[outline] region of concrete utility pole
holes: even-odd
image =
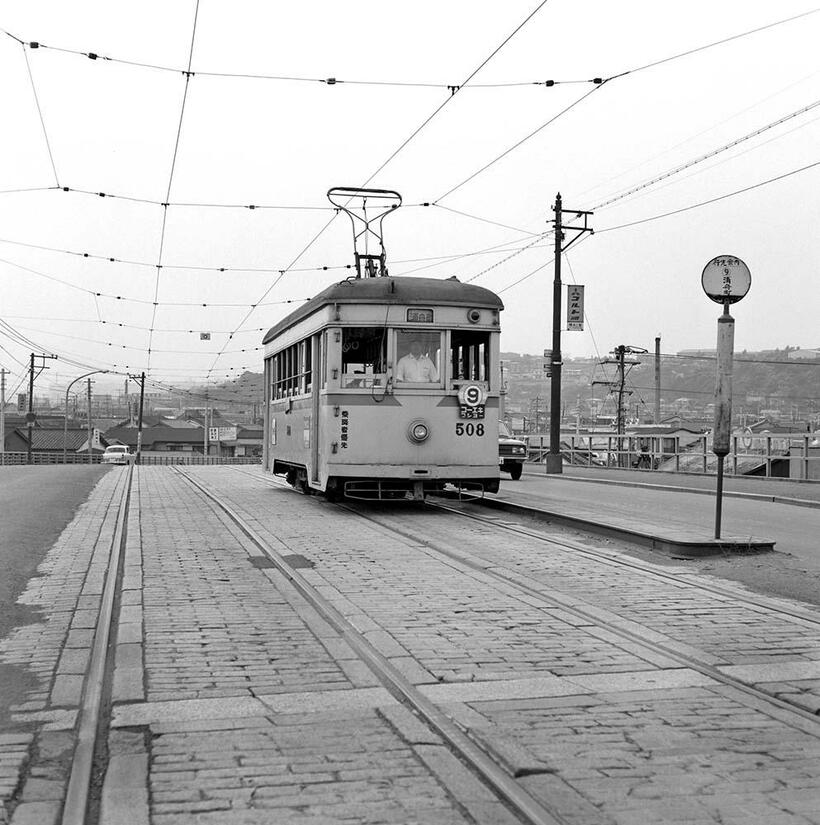
[[[138,419],[137,450],[136,448],[135,464],[140,464],[141,462],[142,436],[144,399],[145,375],[143,371],[140,376],[140,395]]]
[[[588,217],[592,212],[564,209],[560,192],[556,196],[554,208],[555,217],[554,221],[555,229],[553,297],[553,315],[551,371],[550,439],[549,452],[546,457],[546,473],[551,474],[562,474],[562,457],[560,451],[561,394],[562,359],[561,346],[561,297],[562,293],[561,270],[561,256],[581,235],[594,230],[586,225]],[[584,226],[564,226],[562,218],[564,212],[573,214],[576,218],[584,217]],[[577,232],[567,245],[563,245],[564,229]]]
[[[91,379],[90,376],[87,380],[87,403],[88,407],[87,412],[87,427],[88,439],[87,443],[89,464],[93,463],[92,444],[91,404]]]
[[[6,376],[7,372],[4,368],[0,368],[0,464],[4,464],[5,448],[5,402]]]
[[[656,425],[660,424],[661,414],[660,410],[661,404],[661,351],[660,347],[661,337],[657,336],[655,339],[655,389],[654,422]]]

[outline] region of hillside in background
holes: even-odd
[[[744,351],[735,353],[733,375],[733,409],[736,416],[750,419],[766,417],[783,422],[807,422],[817,427],[820,416],[820,358],[794,358],[794,350],[788,349],[753,353]],[[660,361],[661,409],[662,417],[677,415],[693,419],[711,417],[717,363],[713,353],[703,352],[662,355]],[[618,374],[614,356],[610,355],[599,359],[586,358],[564,359],[562,386],[562,418],[574,421],[579,408],[582,421],[597,416],[615,416],[617,395]],[[535,420],[545,415],[549,407],[550,380],[544,376],[542,356],[502,353],[507,389],[507,410]],[[637,363],[626,367],[624,403],[627,419],[653,420],[655,400],[655,364],[654,353],[626,356]]]
[[[733,407],[735,415],[746,420],[767,417],[775,421],[812,424],[814,429],[820,426],[820,359],[795,358],[795,350],[787,349],[752,353],[744,351],[735,354],[733,377]],[[693,420],[711,417],[716,367],[715,356],[707,351],[661,355],[661,408],[663,417],[676,415]],[[617,372],[614,355],[600,359],[586,358],[565,359],[562,386],[563,419],[574,421],[580,409],[580,418],[586,422],[597,416],[615,417],[615,395],[609,388],[617,389]],[[543,356],[505,352],[501,355],[507,389],[507,412],[544,423],[549,409],[550,381],[543,373]],[[259,419],[263,395],[262,373],[246,372],[238,378],[209,389],[208,396],[213,404],[228,413]],[[628,366],[625,385],[624,405],[628,419],[651,420],[654,414],[655,384],[654,354],[628,356],[639,363]],[[204,388],[195,388],[187,402],[188,406],[201,406],[205,397]]]

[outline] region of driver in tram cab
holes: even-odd
[[[396,374],[396,380],[406,382],[438,382],[438,372],[434,363],[428,356],[424,354],[421,340],[413,339],[410,344],[410,352],[398,360]]]

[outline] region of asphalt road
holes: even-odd
[[[37,620],[36,611],[15,603],[45,555],[104,472],[108,472],[109,466],[51,465],[47,466],[0,466],[0,638],[4,638],[14,628]],[[25,672],[21,668],[0,663],[0,727],[9,728],[7,708],[21,699],[27,687]]]
[[[704,559],[670,562],[744,584],[761,593],[791,597],[820,606],[820,485],[771,481],[747,478],[728,481],[726,490],[747,495],[792,497],[811,502],[817,506],[799,506],[756,498],[724,497],[721,536],[765,538],[776,541],[775,552],[751,555],[732,554]],[[671,476],[647,473],[595,473],[610,483],[596,483],[571,470],[566,476],[549,476],[527,471],[518,483],[502,479],[502,495],[520,499],[521,503],[538,504],[545,509],[595,521],[613,524],[638,521],[647,527],[645,532],[666,535],[676,530],[689,531],[696,528],[707,537],[714,537],[715,519],[714,478]],[[666,563],[663,557],[650,551],[635,551],[655,561]],[[689,493],[680,490],[686,485],[694,487]]]

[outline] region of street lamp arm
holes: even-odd
[[[70,389],[74,384],[83,379],[95,374],[108,373],[109,370],[104,369],[102,370],[95,370],[82,375],[76,378],[68,384],[65,394],[64,417],[64,431],[63,454],[63,464],[65,464],[67,459],[67,424],[68,398]]]

